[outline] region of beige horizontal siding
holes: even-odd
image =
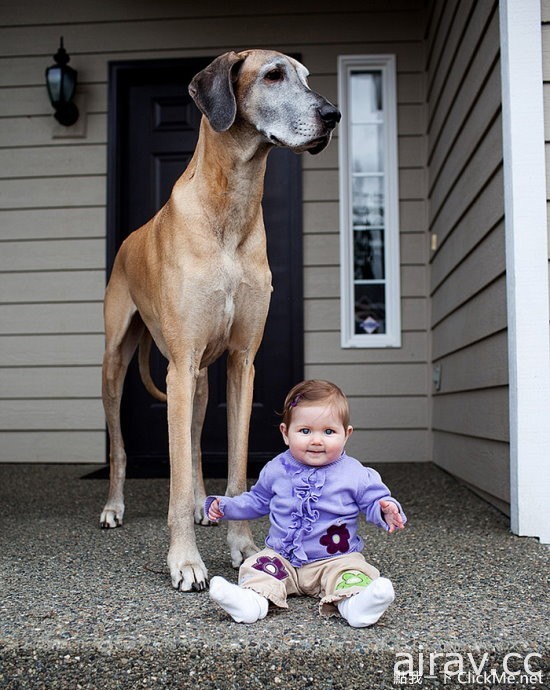
[[[103,269],[91,270],[36,271],[31,273],[23,271],[0,273],[0,292],[10,304],[27,303],[46,303],[66,302],[69,295],[72,303],[91,301],[95,303],[102,301],[104,292],[105,273]],[[33,251],[36,245],[32,245],[28,250]]]
[[[497,174],[501,165],[502,157],[501,149],[502,145],[501,122],[496,120],[490,128],[486,137],[482,137],[466,166],[455,180],[453,185],[447,192],[444,203],[433,209],[432,224],[432,232],[438,239],[438,244],[441,245],[459,222],[465,212],[485,190],[492,177]],[[488,203],[485,195],[482,203]]]
[[[105,243],[103,239],[96,239],[38,240],[24,242],[8,241],[2,243],[0,261],[0,271],[7,273],[18,271],[41,271],[87,269],[101,269],[105,265],[104,252]]]
[[[463,214],[450,235],[446,237],[444,244],[439,247],[437,253],[437,261],[432,262],[430,271],[432,291],[436,289],[451,273],[457,264],[474,251],[480,240],[479,228],[492,229],[502,220],[502,208],[500,203],[487,203],[488,200],[497,200],[502,193],[503,185],[502,166],[495,173],[483,188],[483,194],[478,196]]]
[[[45,95],[46,101],[44,109],[47,114],[29,117],[20,116],[4,118],[2,122],[3,126],[0,130],[0,147],[22,147],[26,146],[33,147],[40,146],[69,148],[72,144],[67,142],[68,140],[60,137],[54,138],[53,132],[57,127],[49,112],[51,108]],[[93,113],[89,112],[86,116],[86,141],[91,144],[101,143],[105,145],[107,140],[107,118],[105,113]],[[80,89],[85,90],[85,84]]]
[[[9,179],[39,178],[50,177],[52,170],[62,170],[64,178],[75,175],[99,176],[103,177],[106,170],[106,151],[104,145],[75,145],[68,147],[53,147],[46,158],[42,148],[37,147],[0,149],[0,179],[6,179],[9,170]]]
[[[504,222],[500,222],[482,239],[472,253],[464,257],[454,270],[433,294],[432,303],[432,324],[435,325],[445,318],[452,311],[456,310],[486,288],[490,282],[499,278],[505,270]]]
[[[105,21],[126,23],[131,20],[146,19],[158,20],[163,18],[204,16],[236,15],[250,17],[250,3],[244,0],[235,0],[230,4],[221,4],[216,0],[207,0],[198,5],[183,3],[179,0],[164,0],[153,5],[147,0],[136,0],[114,3],[110,0],[94,0],[94,2],[74,2],[71,8],[71,21],[83,23],[94,21],[101,22]],[[35,25],[66,21],[67,17],[63,6],[45,3],[41,0],[26,0],[23,6],[13,5],[8,17],[3,17],[3,24],[7,26],[28,23],[31,15]],[[348,0],[345,5],[346,11],[351,12],[359,10],[373,12],[385,12],[408,11],[423,8],[423,0],[385,0],[382,6],[379,0]],[[297,5],[290,0],[280,0],[277,6],[281,12],[310,15],[309,12],[330,13],[335,9],[333,3],[326,0],[308,0]],[[258,7],[255,13],[258,17],[273,15],[273,6]]]
[[[47,367],[5,367],[0,369],[0,390],[2,399],[30,399],[43,397],[45,390],[50,399],[61,398],[84,398],[89,397],[98,398],[101,393],[101,368],[97,366],[51,366]]]
[[[442,373],[442,389],[448,393],[506,386],[508,382],[507,332],[502,330],[481,340],[477,340],[470,345],[461,346],[458,350],[447,355],[440,356],[437,361]]]
[[[102,334],[81,334],[75,335],[71,333],[50,335],[36,334],[32,336],[24,335],[6,335],[0,338],[0,360],[3,366],[33,367],[38,366],[97,366],[101,361],[103,350],[104,338]],[[49,391],[43,391],[47,398]]]
[[[433,391],[432,427],[434,462],[500,502],[509,501],[508,392],[506,288],[503,207],[501,99],[498,1],[446,3],[441,0],[433,0],[428,35],[428,157],[430,229],[437,246],[430,259],[431,337],[432,362],[440,376],[440,388]]]
[[[432,350],[434,361],[446,354],[456,351],[463,347],[470,346],[506,328],[507,320],[505,285],[505,279],[503,277],[489,285],[470,300],[454,311],[448,314],[446,318],[432,328]]]
[[[426,394],[427,376],[427,365],[423,363],[398,363],[392,364],[384,363],[368,364],[359,368],[352,364],[339,364],[326,363],[322,364],[308,364],[306,374],[310,378],[325,378],[323,371],[330,369],[331,379],[351,396],[375,396],[392,395],[396,397],[411,395],[421,397]]]
[[[509,440],[508,425],[508,392],[507,387],[479,389],[439,395],[433,410],[433,427],[439,431],[445,431],[477,438],[479,440],[489,439],[503,442]]]
[[[409,429],[396,429],[392,430],[384,429],[369,430],[356,429],[352,435],[346,446],[346,452],[368,464],[400,462],[424,462],[429,455],[431,449],[428,437],[424,429],[413,430]]]
[[[102,303],[59,303],[49,305],[47,311],[42,304],[18,304],[0,305],[0,334],[27,334],[32,335],[38,332],[43,334],[56,333],[94,333],[101,332],[103,326],[102,311]]]
[[[35,240],[104,237],[105,209],[101,207],[78,208],[43,208],[6,210],[2,210],[2,222],[0,226],[0,241],[9,240]]]
[[[240,16],[181,17],[175,16],[163,19],[126,21],[122,22],[92,22],[72,23],[69,30],[65,30],[66,48],[71,53],[99,53],[116,51],[121,54],[139,49],[142,53],[164,51],[168,46],[173,50],[203,49],[207,45],[225,48],[294,45],[306,44],[359,43],[369,39],[384,42],[408,41],[421,38],[423,30],[423,18],[420,12],[408,12],[406,22],[402,12],[341,12],[304,14],[300,13],[276,14],[277,10],[256,22],[250,7],[247,13],[252,15],[245,20]],[[28,30],[22,26],[0,28],[0,43],[6,56],[29,56]],[[59,40],[59,26],[46,24],[33,37],[33,53],[49,56]],[[126,5],[130,16],[132,5]]]
[[[6,179],[2,181],[3,195],[0,204],[0,208],[11,209],[17,208],[19,209],[41,207],[100,206],[105,206],[105,176],[74,176],[70,177],[60,176],[59,177],[16,179]]]
[[[505,508],[500,503],[508,504],[510,494],[509,467],[509,446],[508,442],[502,442],[485,439],[481,444],[477,438],[460,435],[456,433],[443,433],[436,430],[433,434],[433,451],[438,460],[438,464],[444,469],[470,484],[474,484],[490,498],[497,499],[500,508]]]
[[[94,463],[101,462],[102,458],[98,458],[100,448],[105,448],[106,436],[105,431],[82,431],[78,430],[64,431],[57,431],[33,429],[34,430],[0,432],[0,443],[2,450],[2,462],[15,463],[39,462],[48,463]]]
[[[51,399],[16,399],[4,403],[0,430],[6,431],[35,430],[70,430],[74,429],[85,430],[101,429],[104,423],[102,410],[95,400],[83,399],[57,399],[54,404]]]
[[[304,223],[305,345],[306,373],[337,379],[349,388],[357,429],[353,439],[358,454],[372,461],[428,460],[428,304],[425,104],[424,5],[422,0],[349,0],[337,7],[327,2],[282,2],[272,7],[208,0],[199,7],[173,0],[125,2],[75,0],[68,15],[58,3],[29,0],[6,10],[0,32],[0,380],[3,408],[1,461],[103,461],[104,436],[99,393],[99,372],[103,345],[101,307],[105,278],[105,221],[107,146],[107,78],[109,61],[198,56],[236,48],[267,47],[300,54],[311,72],[310,85],[333,101],[337,101],[337,55],[395,53],[397,62],[403,347],[397,350],[341,350],[339,343],[339,263],[338,136],[320,156],[303,156]],[[76,128],[64,129],[55,123],[44,85],[44,68],[50,64],[61,34],[79,77],[77,96],[82,116]]]

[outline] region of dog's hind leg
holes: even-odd
[[[197,381],[193,403],[192,442],[193,484],[195,506],[194,513],[194,519],[196,524],[208,525],[213,524],[205,515],[204,510],[204,503],[206,498],[206,494],[203,477],[201,446],[201,434],[207,407],[208,399],[208,370],[206,367],[200,370]]]
[[[102,397],[110,439],[110,478],[108,498],[100,518],[101,528],[114,528],[122,525],[124,512],[124,486],[126,471],[126,457],[120,423],[120,406],[125,375],[130,361],[143,333],[144,325],[125,287],[118,288],[110,284],[105,301],[105,319],[106,345],[102,370]]]

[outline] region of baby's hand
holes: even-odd
[[[219,506],[220,504],[219,499],[215,498],[212,502],[209,507],[208,514],[208,518],[213,521],[217,521],[223,517],[223,513],[220,511]]]
[[[385,522],[389,525],[389,533],[392,533],[396,530],[404,528],[404,524],[398,508],[394,502],[382,499],[379,501]]]

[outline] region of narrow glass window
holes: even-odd
[[[397,142],[395,74],[395,61],[393,56],[342,56],[339,60],[339,101],[343,116],[339,131],[340,175],[340,197],[342,340],[342,347],[400,347],[400,303]]]

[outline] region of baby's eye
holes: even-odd
[[[304,428],[299,430],[299,433],[306,435],[308,435],[310,433],[310,429],[306,428]]]
[[[325,434],[330,436],[331,435],[335,433],[336,432],[332,429],[326,429],[325,432]]]

